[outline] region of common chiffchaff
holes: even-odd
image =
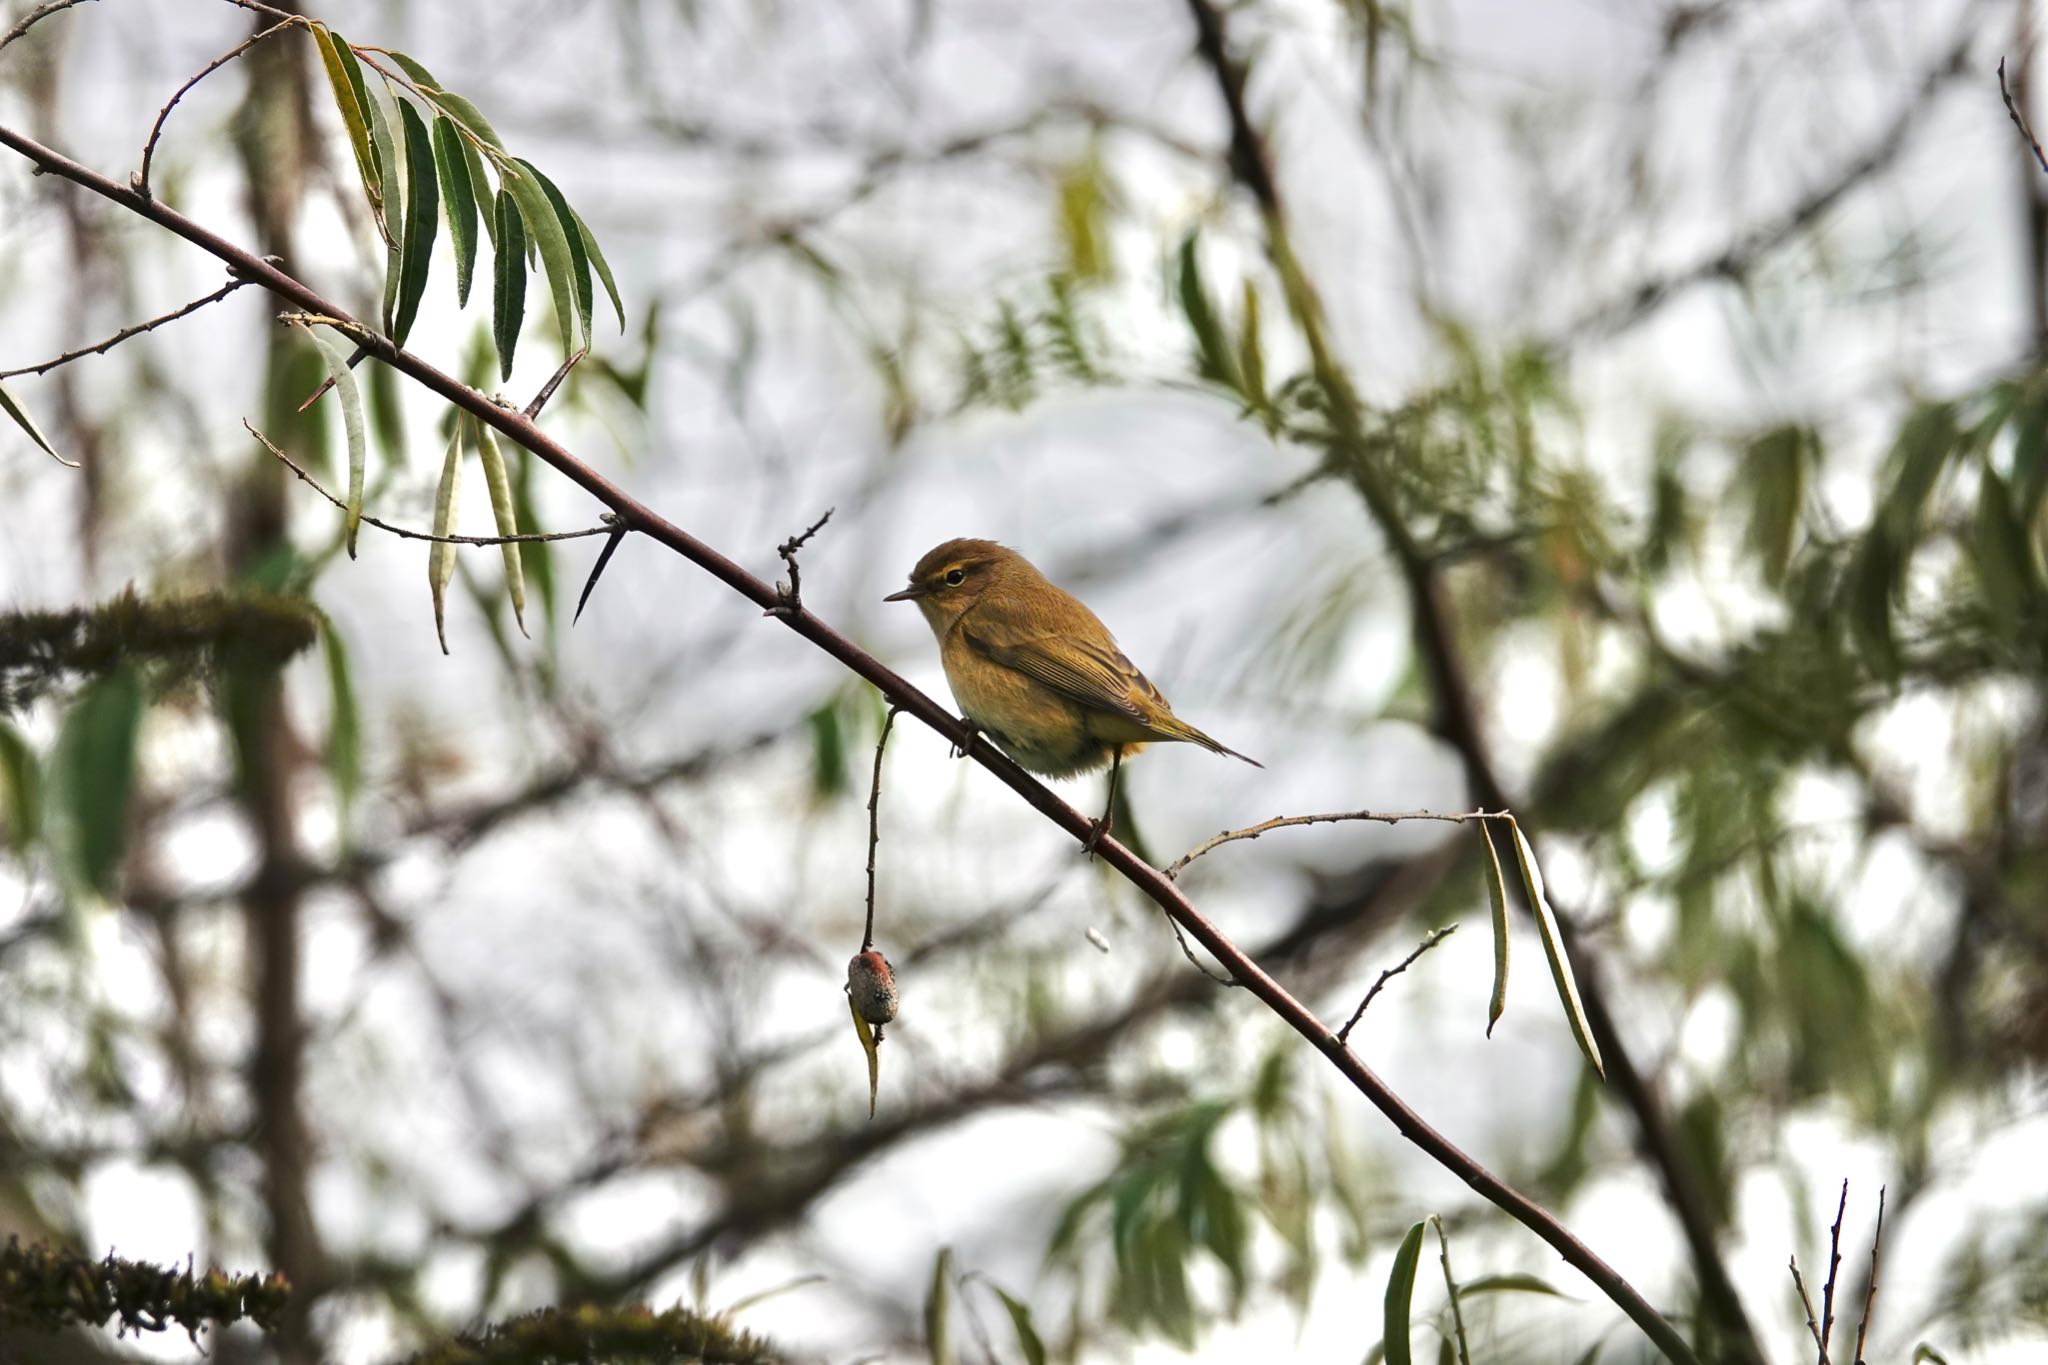
[[[883,600],[915,602],[937,637],[946,678],[967,719],[1026,769],[1051,777],[1068,777],[1111,763],[1111,803],[1121,759],[1151,742],[1184,741],[1261,766],[1175,716],[1161,692],[1133,665],[1095,614],[1011,549],[986,539],[955,539],[926,552],[911,572],[909,586]],[[1095,837],[1109,826],[1106,812]]]

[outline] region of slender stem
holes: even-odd
[[[1507,810],[1492,811],[1477,809],[1471,812],[1445,813],[1424,811],[1382,812],[1367,810],[1277,817],[1248,827],[1222,832],[1199,844],[1164,870],[1164,876],[1173,880],[1192,862],[1218,847],[1235,841],[1257,839],[1263,834],[1279,828],[1327,823],[1357,821],[1393,824],[1405,821],[1434,821],[1461,824],[1474,820],[1493,820],[1507,817]]]
[[[1347,1021],[1337,1032],[1338,1041],[1348,1043],[1349,1035],[1362,1018],[1370,1004],[1391,978],[1404,972],[1418,959],[1441,942],[1457,929],[1458,925],[1453,923],[1435,929],[1397,965],[1383,971]]]
[[[40,374],[89,355],[103,354],[124,341],[184,317],[222,299],[250,282],[244,279],[233,279],[217,291],[187,304],[173,311],[131,326],[96,344],[65,353],[42,363],[0,372],[0,380],[27,374]]]
[[[2011,120],[2026,141],[2042,170],[2048,173],[2048,158],[2021,111],[2008,85],[2006,71],[2006,59],[2002,57],[1997,68],[1997,72],[2002,100]]]
[[[1864,1365],[1866,1337],[1873,1317],[1878,1287],[1878,1277],[1885,1209],[1886,1187],[1881,1185],[1876,1224],[1871,1253],[1871,1262],[1866,1291],[1866,1299],[1861,1320],[1859,1324],[1854,1354],[1854,1365]]]
[[[873,948],[876,895],[876,869],[879,838],[878,811],[884,753],[896,715],[901,708],[893,704],[887,710],[880,730],[876,746],[868,808],[869,830],[866,870],[866,913],[864,933],[860,951],[864,953]]]
[[[1471,1365],[1468,1340],[1456,1283],[1449,1258],[1447,1234],[1441,1218],[1432,1215],[1430,1220],[1439,1236],[1440,1259],[1453,1321],[1455,1343],[1459,1365]]]
[[[1820,1351],[1822,1360],[1826,1359],[1826,1350],[1811,1299],[1798,1266],[1795,1255],[1790,1258],[1789,1265],[1794,1284],[1805,1312],[1807,1326],[1813,1340]]]
[[[212,61],[178,88],[159,112],[144,145],[140,169],[135,184],[136,190],[146,196],[150,194],[150,173],[155,150],[169,115],[186,94],[206,77],[222,66],[234,60],[265,39],[287,28],[309,22],[297,16],[291,16],[253,35]]]
[[[9,128],[0,125],[0,141],[48,173],[57,174],[197,245],[300,309],[342,320],[364,339],[374,357],[513,440],[612,509],[622,526],[645,535],[701,568],[765,611],[782,604],[775,587],[661,516],[581,460],[533,422],[348,319],[347,313],[296,278],[165,206],[103,176]],[[1682,1365],[1697,1365],[1697,1356],[1671,1323],[1624,1278],[1539,1204],[1511,1186],[1424,1121],[1315,1014],[1260,967],[1193,905],[1170,879],[1111,837],[1102,839],[1098,855],[1183,927],[1273,1013],[1315,1047],[1412,1144],[1546,1242],[1628,1315],[1670,1359]],[[774,613],[775,619],[873,685],[889,700],[956,745],[971,746],[972,731],[950,712],[818,617],[801,606]],[[991,745],[972,745],[973,758],[1055,825],[1079,841],[1088,838],[1094,824]],[[231,0],[253,9],[252,0]]]
[[[609,533],[615,528],[605,525],[565,532],[547,533],[522,533],[495,536],[443,535],[422,532],[398,526],[366,514],[360,519],[365,523],[405,539],[451,544],[482,546],[496,546],[512,543],[561,541]],[[335,507],[346,510],[347,503],[320,484],[313,476],[245,419],[242,424],[273,456],[289,468],[294,474]]]
[[[1831,1228],[1829,1268],[1823,1291],[1823,1307],[1818,1365],[1830,1365],[1830,1347],[1834,1317],[1834,1302],[1840,1263],[1840,1234],[1845,1213],[1849,1181],[1844,1178],[1836,1218]]]
[[[826,512],[802,532],[787,539],[777,547],[778,555],[784,560],[789,572],[786,592],[781,584],[777,584],[778,604],[769,610],[769,614],[800,609],[801,604],[800,587],[800,567],[797,556],[798,552],[831,518],[836,508],[828,508]]]
[[[49,0],[28,13],[4,35],[0,37],[0,49],[3,49],[28,32],[36,23],[54,13],[85,2],[85,0]]]

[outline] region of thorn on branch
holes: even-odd
[[[530,420],[537,418],[544,407],[578,362],[590,352],[587,346],[572,353],[552,375],[523,411],[523,415]]]
[[[604,513],[601,518],[611,532],[580,592],[575,612],[572,617],[572,628],[578,621],[601,575],[630,528],[623,518],[614,513]]]
[[[1391,978],[1404,972],[1423,955],[1444,940],[1459,927],[1455,922],[1435,929],[1396,966],[1382,971],[1348,1020],[1335,1034],[1339,1043],[1348,1045],[1348,1038],[1374,999]]]
[[[804,531],[782,542],[776,550],[789,569],[788,580],[776,582],[777,604],[764,611],[764,615],[790,617],[801,611],[800,569],[796,554],[830,519],[837,508],[829,508],[822,516]]]
[[[0,372],[0,380],[28,374],[40,374],[88,355],[103,354],[124,341],[184,317],[224,298],[251,281],[237,277],[216,291],[170,312],[131,326],[98,343],[67,352],[45,362]]]
[[[1997,72],[2002,100],[2011,120],[2027,143],[2042,170],[2048,173],[2048,154],[2044,154],[2042,146],[2032,131],[2007,83],[2006,59],[2002,57],[1997,68]]]

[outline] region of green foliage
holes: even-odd
[[[212,1268],[200,1274],[112,1256],[95,1261],[66,1250],[10,1239],[0,1251],[0,1326],[52,1331],[72,1325],[97,1326],[115,1319],[121,1332],[162,1332],[174,1326],[184,1330],[196,1346],[201,1329],[209,1325],[222,1326],[245,1320],[266,1331],[274,1329],[291,1290],[281,1276],[229,1275]]]
[[[579,1308],[543,1310],[466,1334],[408,1357],[403,1365],[575,1365],[644,1362],[648,1365],[772,1365],[787,1358],[764,1339],[735,1327],[722,1318],[679,1307],[656,1311],[642,1305],[616,1308],[587,1305]]]

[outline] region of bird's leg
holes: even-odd
[[[971,719],[963,715],[961,722],[968,734],[964,743],[950,746],[950,757],[963,758],[968,755],[976,739],[986,734],[983,728]]]
[[[1102,816],[1094,825],[1083,845],[1085,853],[1092,860],[1100,840],[1112,829],[1115,801],[1123,747],[1117,746],[1112,751],[1112,761],[1109,778],[1108,793]]]

